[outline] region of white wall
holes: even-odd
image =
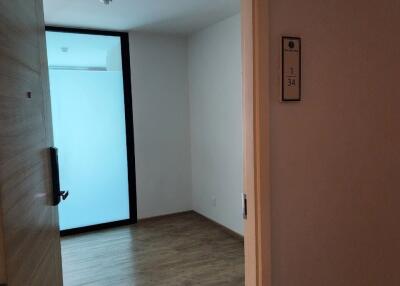
[[[194,210],[239,233],[243,233],[243,223],[241,211],[241,196],[243,184],[242,167],[242,94],[241,61],[241,38],[240,15],[236,15],[196,33],[189,38],[189,80],[191,140],[192,184],[193,206]]]
[[[135,136],[136,175],[137,185],[138,217],[143,218],[184,211],[192,209],[191,194],[190,149],[189,118],[187,76],[187,41],[185,37],[166,36],[144,33],[130,32],[131,62],[133,90],[133,105]]]
[[[136,32],[130,32],[132,80],[133,84],[133,100],[138,208],[138,217],[143,218],[189,210],[194,210],[238,233],[243,233],[243,223],[241,211],[242,175],[242,109],[240,15],[236,15],[187,37]]]

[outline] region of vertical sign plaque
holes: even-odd
[[[282,37],[282,101],[301,101],[301,39],[293,37]]]

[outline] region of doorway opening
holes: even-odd
[[[59,219],[61,235],[74,234],[114,226],[130,224],[137,222],[136,207],[136,193],[131,88],[129,58],[129,46],[127,34],[101,31],[47,27],[46,31],[54,143],[58,151],[61,189],[70,193],[69,197],[59,205]]]
[[[66,26],[129,31],[121,33],[55,28],[48,28],[49,61],[53,116],[57,116],[57,108],[68,106],[59,102],[54,93],[55,74],[66,69],[95,76],[100,73],[115,72],[115,51],[121,50],[117,70],[127,62],[132,70],[127,80],[132,82],[132,97],[133,117],[128,120],[135,123],[135,156],[127,155],[135,164],[135,180],[137,184],[137,224],[63,237],[61,241],[63,262],[64,284],[68,286],[95,285],[216,285],[243,286],[245,282],[244,242],[243,197],[243,140],[241,22],[240,1],[188,0],[178,4],[173,1],[156,0],[161,13],[156,13],[152,4],[114,1],[106,7],[98,4],[95,18],[113,19],[117,15],[127,26],[122,28],[109,21],[93,22],[89,24],[65,22],[77,18],[65,18],[49,24]],[[124,57],[124,46],[103,54],[102,63],[91,61],[98,51],[91,50],[74,65],[51,61],[51,32],[81,36],[100,37],[114,41],[120,35],[129,40],[129,57]],[[75,48],[55,39],[57,54],[65,55],[84,50],[79,45]],[[62,173],[62,148],[69,138],[60,143],[56,129],[62,130],[59,119],[54,118],[55,142],[60,154],[60,169]],[[109,91],[112,80],[106,79],[95,85],[97,95]],[[71,85],[75,88],[85,86],[86,77],[78,75]],[[61,220],[62,234],[76,234],[81,228],[65,230]],[[93,226],[83,226],[84,231],[104,227],[103,221]],[[106,226],[130,223],[124,217],[120,222],[106,222]],[[74,195],[74,187],[61,186],[72,194],[65,203]],[[93,144],[117,137],[113,135],[103,140],[97,139]],[[115,118],[123,119],[121,107]],[[121,103],[122,92],[113,98]],[[71,124],[69,114],[64,114],[64,120]],[[90,136],[93,131],[88,128],[85,135]],[[146,19],[139,18],[140,14],[149,15]],[[75,111],[86,107],[81,103]],[[73,124],[67,132],[75,132]],[[119,16],[128,10],[130,15]],[[131,19],[145,21],[131,23]],[[64,205],[60,205],[61,219]],[[88,116],[88,112],[82,111],[83,116]],[[65,80],[62,75],[58,82]]]

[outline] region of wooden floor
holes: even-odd
[[[137,225],[80,235],[67,237],[62,239],[62,249],[64,276],[64,286],[76,286],[80,285],[91,286],[188,286],[192,285],[217,286],[244,286],[244,265],[243,244],[242,240],[229,234],[225,230],[195,213],[185,213],[180,215],[141,222]]]

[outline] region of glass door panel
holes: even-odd
[[[69,199],[59,205],[60,230],[68,230],[121,221],[130,219],[127,141],[125,115],[124,87],[120,37],[64,32],[50,32],[46,33],[47,41],[51,100],[53,124],[54,144],[58,149],[59,157],[60,181],[61,189],[70,191]]]

